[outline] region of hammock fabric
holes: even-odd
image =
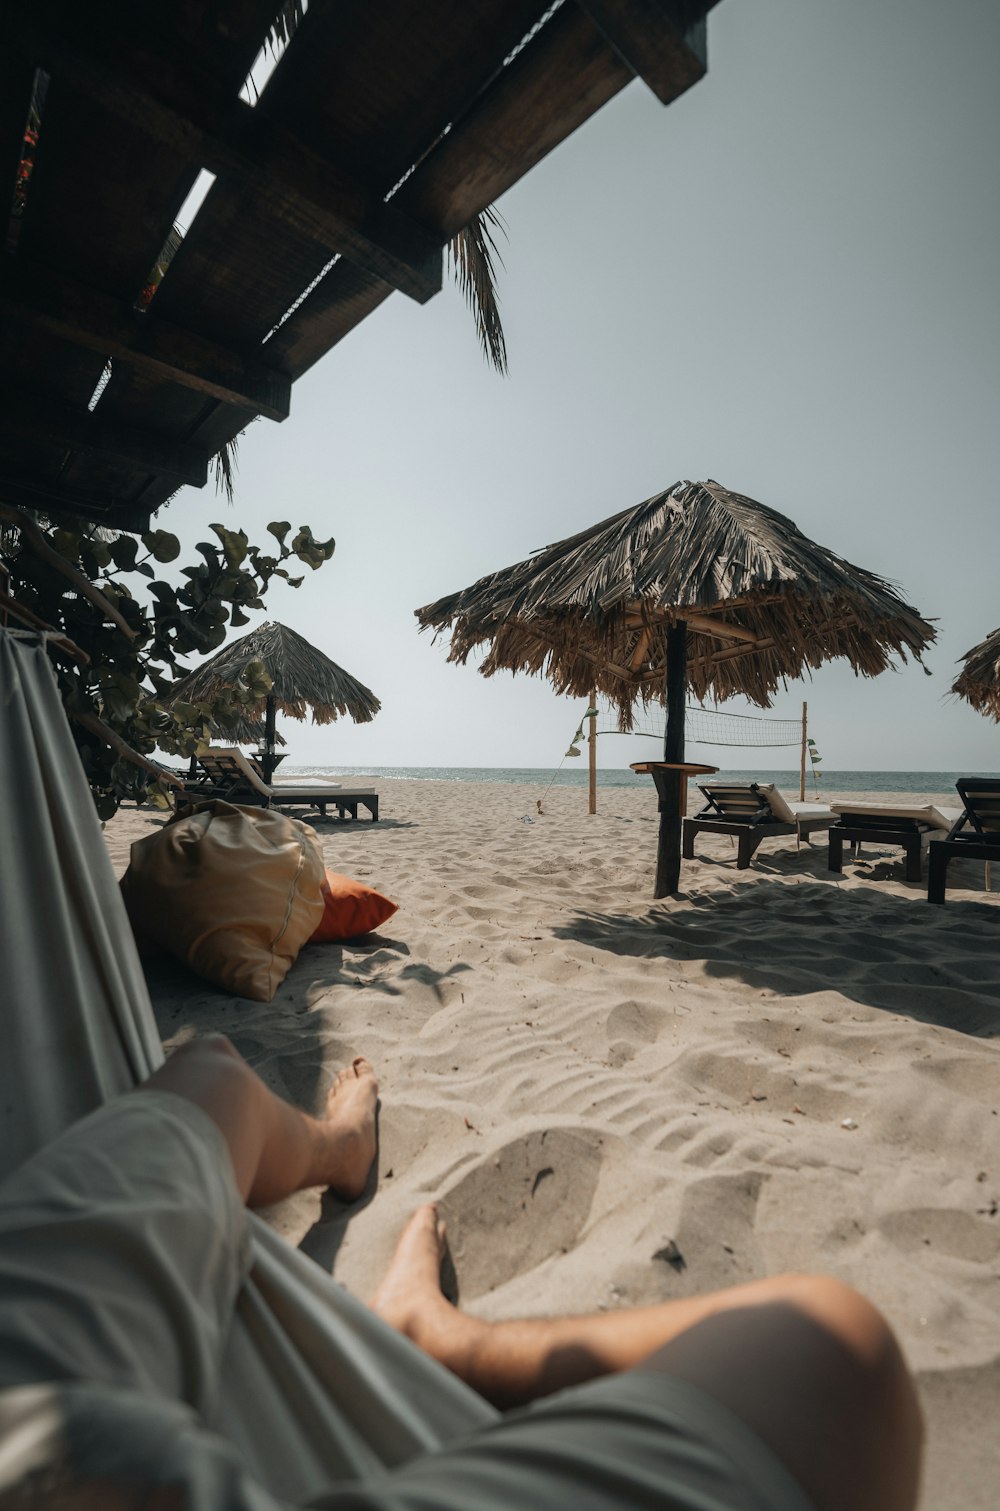
[[[5,877],[0,939],[4,986],[4,1053],[0,1061],[0,1178],[83,1115],[146,1078],[164,1059],[144,979],[108,854],[41,637],[0,630],[0,851]],[[240,1299],[226,1357],[222,1401],[211,1426],[235,1444],[251,1472],[276,1496],[298,1504],[343,1479],[364,1479],[496,1420],[494,1409],[356,1301],[313,1263],[254,1218],[255,1265]]]

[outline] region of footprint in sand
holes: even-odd
[[[913,1068],[919,1073],[930,1077],[950,1091],[982,1103],[991,1108],[1000,1107],[1000,1065],[966,1056],[953,1056],[948,1058],[914,1062]]]
[[[994,1267],[1000,1254],[1000,1231],[995,1218],[973,1215],[951,1208],[916,1208],[889,1213],[878,1226],[888,1239],[900,1249],[911,1254],[939,1253],[972,1263]]]
[[[482,1295],[574,1245],[588,1218],[604,1155],[600,1137],[586,1130],[558,1128],[533,1132],[487,1154],[440,1197],[440,1207],[448,1227],[449,1241],[463,1301]]]
[[[664,1009],[634,1000],[630,1000],[621,1003],[609,1013],[606,1024],[607,1037],[612,1043],[621,1040],[634,1047],[655,1043],[659,1036],[668,1015]]]
[[[686,1294],[715,1289],[754,1278],[766,1272],[765,1257],[761,1250],[756,1231],[757,1208],[761,1192],[768,1178],[764,1172],[749,1170],[732,1175],[709,1175],[695,1181],[685,1189],[673,1237],[686,1262],[685,1272],[673,1283],[672,1294]]]

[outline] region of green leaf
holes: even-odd
[[[82,532],[60,528],[56,528],[51,537],[51,543],[60,555],[74,563],[78,558],[82,537]]]
[[[273,521],[267,525],[267,532],[272,534],[282,545],[285,537],[291,528],[290,522],[284,521]]]
[[[244,670],[243,677],[244,683],[255,699],[265,695],[271,690],[273,683],[262,662],[257,659],[248,663]]]
[[[177,537],[171,533],[160,529],[144,533],[141,538],[144,546],[152,555],[157,562],[165,563],[175,560],[180,552],[180,543]]]
[[[80,549],[80,559],[89,577],[96,577],[101,569],[107,566],[112,560],[109,546],[103,541],[91,539],[83,542]]]
[[[123,535],[109,543],[109,551],[116,566],[121,570],[129,571],[134,569],[138,547],[138,543],[134,537]]]
[[[213,524],[211,527],[218,537],[222,545],[227,565],[231,569],[237,569],[248,555],[248,543],[246,535],[242,531],[234,532],[219,524]]]
[[[250,622],[249,616],[242,613],[238,607],[234,606],[231,610],[230,615],[230,624],[235,627],[240,627]]]
[[[291,545],[291,551],[314,570],[332,557],[335,549],[335,540],[331,538],[325,542],[317,542],[308,526],[301,526]]]
[[[110,714],[113,720],[123,722],[127,721],[134,709],[134,700],[121,693],[116,687],[110,686],[102,689],[102,712],[106,715]]]

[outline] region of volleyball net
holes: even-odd
[[[771,747],[800,746],[803,738],[803,719],[776,719],[726,712],[688,705],[685,710],[684,730],[686,743],[736,747]],[[665,716],[662,710],[650,709],[636,715],[631,734],[656,739],[662,743],[665,737]],[[596,730],[598,734],[619,734],[616,727]]]
[[[800,774],[800,796],[804,796],[805,777],[808,768],[815,785],[822,776],[820,765],[822,757],[815,741],[808,736],[806,723],[807,705],[803,704],[801,717],[778,719],[706,708],[699,705],[686,705],[684,727],[685,744],[747,748],[798,747],[801,751]],[[635,712],[633,727],[628,734],[664,742],[666,730],[665,711],[657,707]],[[579,745],[586,738],[585,725],[592,714],[597,721],[603,715],[591,705],[583,716],[566,756],[581,755]],[[624,732],[614,726],[605,728],[595,727],[595,735],[620,735]]]

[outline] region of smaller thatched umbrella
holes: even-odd
[[[979,712],[1000,722],[1000,629],[997,629],[963,656],[964,668],[952,686],[952,691],[965,699]]]
[[[262,762],[264,777],[270,783],[275,763],[275,711],[303,720],[310,709],[313,723],[326,724],[345,714],[358,723],[371,721],[381,708],[379,699],[367,688],[294,631],[276,622],[268,622],[226,646],[195,671],[174,685],[169,701],[196,702],[212,698],[217,691],[238,681],[251,662],[261,662],[272,683],[269,693],[244,709],[243,729],[249,731],[255,722],[264,719]]]

